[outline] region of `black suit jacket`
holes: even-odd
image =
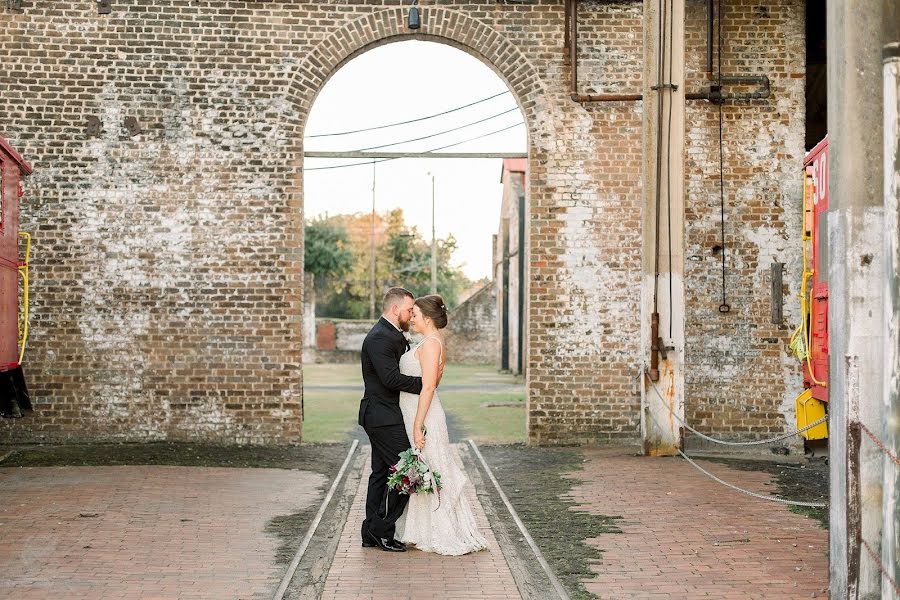
[[[359,412],[359,425],[373,427],[403,424],[403,419],[399,404],[399,393],[402,391],[414,394],[420,394],[422,389],[422,378],[400,374],[399,360],[408,347],[406,339],[401,332],[383,317],[372,328],[363,342],[361,354],[361,366],[365,389]]]

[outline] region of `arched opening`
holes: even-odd
[[[451,364],[441,388],[453,436],[505,442],[525,440],[526,398],[524,383],[525,243],[527,215],[527,127],[520,100],[486,60],[445,39],[412,40],[407,36],[394,36],[363,47],[341,62],[316,93],[305,124],[302,186],[305,238],[304,357],[304,442],[338,441],[349,435],[362,435],[355,422],[362,386],[359,368],[359,348],[365,334],[380,314],[381,297],[389,286],[400,285],[420,296],[435,291],[443,296],[451,312],[447,335]]]

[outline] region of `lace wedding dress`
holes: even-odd
[[[450,445],[445,413],[436,390],[425,420],[426,432],[426,443],[422,453],[422,458],[430,468],[441,475],[442,487],[440,494],[412,494],[404,514],[397,522],[397,539],[405,543],[413,544],[420,550],[445,555],[461,555],[487,548],[486,540],[479,531],[471,508],[465,495],[466,475],[457,463],[455,453]],[[400,392],[400,405],[411,447],[413,447],[413,435],[412,431],[417,409],[418,395]],[[400,370],[404,375],[422,376],[421,365],[415,353],[424,340],[404,354],[400,360]]]

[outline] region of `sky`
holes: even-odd
[[[424,140],[380,148],[386,151],[422,152],[513,126],[507,131],[445,149],[449,152],[526,152],[526,131],[522,115],[504,82],[486,64],[456,48],[434,42],[404,41],[374,48],[346,64],[327,82],[314,103],[305,132],[305,151],[358,150],[428,136],[505,113],[482,123]],[[492,276],[491,240],[499,225],[502,159],[400,159],[377,163],[374,168],[375,186],[374,200],[377,213],[402,207],[407,224],[416,226],[426,240],[431,240],[432,200],[432,174],[434,178],[436,235],[440,239],[452,233],[459,245],[453,260],[471,280]],[[371,212],[373,200],[373,167],[370,161],[362,166],[332,169],[312,170],[321,167],[364,162],[359,159],[305,159],[305,218],[344,213]],[[319,137],[312,136],[350,131],[427,117],[497,95],[497,97],[445,115],[405,125],[346,135]]]

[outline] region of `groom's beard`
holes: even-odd
[[[404,321],[404,320],[398,317],[398,324],[400,329],[404,332],[409,332],[410,326],[410,320],[408,319]]]

